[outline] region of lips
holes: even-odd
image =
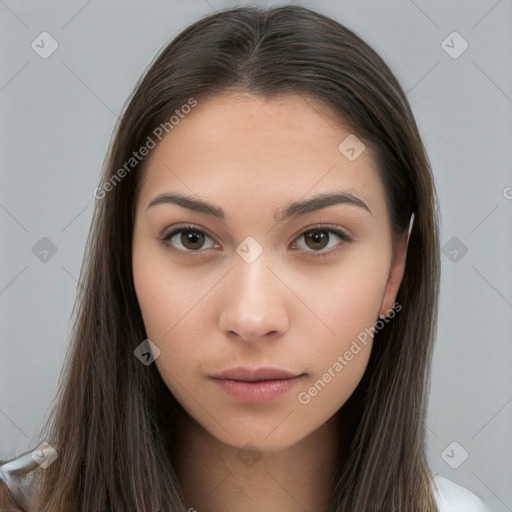
[[[304,375],[301,373],[295,373],[285,369],[266,367],[253,368],[247,367],[237,367],[233,368],[227,369],[212,375],[212,378],[224,380],[233,380],[245,382],[251,382],[277,380],[281,380],[292,379]]]
[[[219,388],[231,399],[243,404],[262,404],[268,402],[273,402],[286,396],[302,379],[307,374],[303,373],[297,373],[284,369],[268,367],[253,368],[247,367],[236,367],[224,370],[216,374],[211,376],[212,381]]]

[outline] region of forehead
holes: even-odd
[[[344,189],[356,193],[377,213],[385,214],[385,195],[371,149],[368,145],[354,161],[339,149],[345,140],[358,142],[351,130],[324,103],[296,94],[282,94],[267,99],[241,92],[219,94],[202,101],[198,100],[197,106],[180,120],[147,157],[139,200],[147,202],[155,194],[174,188],[208,197],[214,189],[216,197],[223,194],[227,201],[233,201],[233,194],[246,200],[257,201],[270,193],[277,197],[289,198],[334,189]]]

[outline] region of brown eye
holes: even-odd
[[[328,226],[320,226],[303,232],[303,233],[296,239],[302,243],[293,243],[294,248],[298,248],[315,257],[329,256],[334,254],[334,250],[341,248],[345,242],[352,242],[352,237],[336,226],[326,225]]]
[[[327,231],[315,230],[311,230],[304,234],[306,244],[310,248],[316,250],[320,250],[325,248],[329,241],[329,236]]]
[[[203,249],[204,250],[215,248],[219,248],[219,246],[210,235],[203,230],[192,226],[180,226],[164,235],[159,238],[166,245],[185,255],[197,253],[201,254]]]
[[[199,231],[187,229],[188,230],[182,230],[180,240],[184,247],[191,250],[196,250],[201,249],[201,247],[204,243],[205,237],[203,233]]]

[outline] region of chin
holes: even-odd
[[[241,425],[241,417],[235,418],[229,421],[224,421],[223,428],[216,424],[203,426],[202,427],[207,433],[219,441],[232,447],[240,450],[248,450],[253,449],[262,452],[274,452],[286,449],[298,443],[310,434],[311,432],[294,428],[301,424],[300,420],[292,420],[293,413],[288,419],[284,413],[277,420],[275,416],[265,420],[257,419],[247,420]]]

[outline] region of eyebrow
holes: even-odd
[[[367,204],[360,198],[349,192],[343,191],[337,191],[329,193],[322,193],[308,199],[304,200],[293,201],[283,208],[278,209],[274,215],[275,222],[281,222],[292,217],[297,217],[332,205],[341,204],[358,207],[365,210],[372,216],[374,216]],[[168,203],[177,205],[187,209],[213,216],[220,219],[225,220],[226,216],[224,210],[220,207],[197,198],[180,193],[175,192],[161,194],[152,199],[147,205],[146,210],[154,206]]]

